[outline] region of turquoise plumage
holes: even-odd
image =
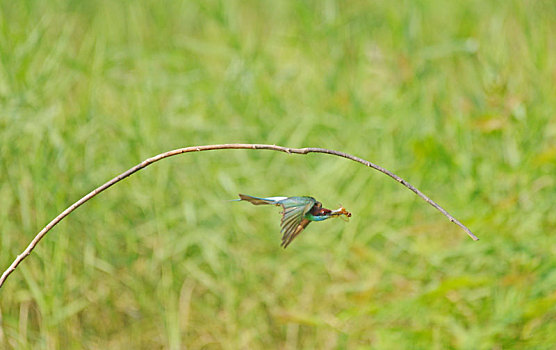
[[[241,194],[239,194],[240,200],[247,201],[255,205],[271,205],[282,206],[283,209],[281,223],[281,227],[282,241],[281,246],[285,248],[304,230],[311,221],[323,221],[330,218],[345,215],[348,219],[352,215],[342,207],[336,210],[332,210],[323,208],[321,203],[316,200],[312,197],[307,196],[297,197],[257,197]]]

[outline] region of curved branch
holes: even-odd
[[[275,145],[257,144],[221,144],[217,145],[212,145],[196,146],[177,149],[159,154],[144,161],[112,179],[94,190],[83,197],[62,212],[42,229],[35,237],[24,251],[18,255],[11,265],[2,275],[0,279],[0,289],[7,278],[17,267],[32,251],[43,237],[57,224],[63,219],[80,206],[95,196],[123,179],[148,166],[149,165],[165,158],[184,153],[228,149],[240,149],[271,150],[294,154],[323,153],[346,158],[370,167],[383,173],[389,176],[411,190],[428,203],[438,210],[450,220],[462,228],[473,240],[477,241],[478,239],[469,229],[419,190],[398,176],[383,168],[368,161],[343,152],[321,148],[289,148]]]

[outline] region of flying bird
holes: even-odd
[[[243,194],[239,194],[240,199],[236,201],[247,201],[255,205],[271,205],[282,206],[283,210],[282,212],[281,227],[282,241],[281,246],[285,248],[304,230],[311,221],[321,221],[335,217],[339,217],[343,215],[347,218],[351,217],[351,213],[342,207],[336,210],[332,210],[322,207],[322,203],[319,202],[312,197],[307,196],[295,197],[271,197],[263,198],[251,196]]]

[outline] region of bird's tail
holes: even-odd
[[[255,205],[276,205],[278,201],[279,201],[288,197],[273,197],[263,198],[251,196],[243,194],[239,194],[240,199],[238,200],[244,200],[249,202]]]

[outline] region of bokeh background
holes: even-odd
[[[555,1],[333,1],[39,1],[28,0],[0,2],[0,266],[3,271],[46,223],[84,194],[150,156],[178,147],[231,142],[277,144],[292,147],[324,147],[351,153],[390,169],[423,191],[467,225],[482,239],[476,243],[438,212],[389,177],[344,159],[317,154],[298,156],[266,151],[235,150],[188,154],[158,162],[89,201],[51,231],[0,290],[0,348],[11,349],[405,349],[553,349],[556,343],[556,5]],[[312,195],[329,207],[344,206],[354,213],[350,223],[334,220],[313,224],[286,250],[279,248],[279,209],[232,202],[239,192],[255,195]]]

